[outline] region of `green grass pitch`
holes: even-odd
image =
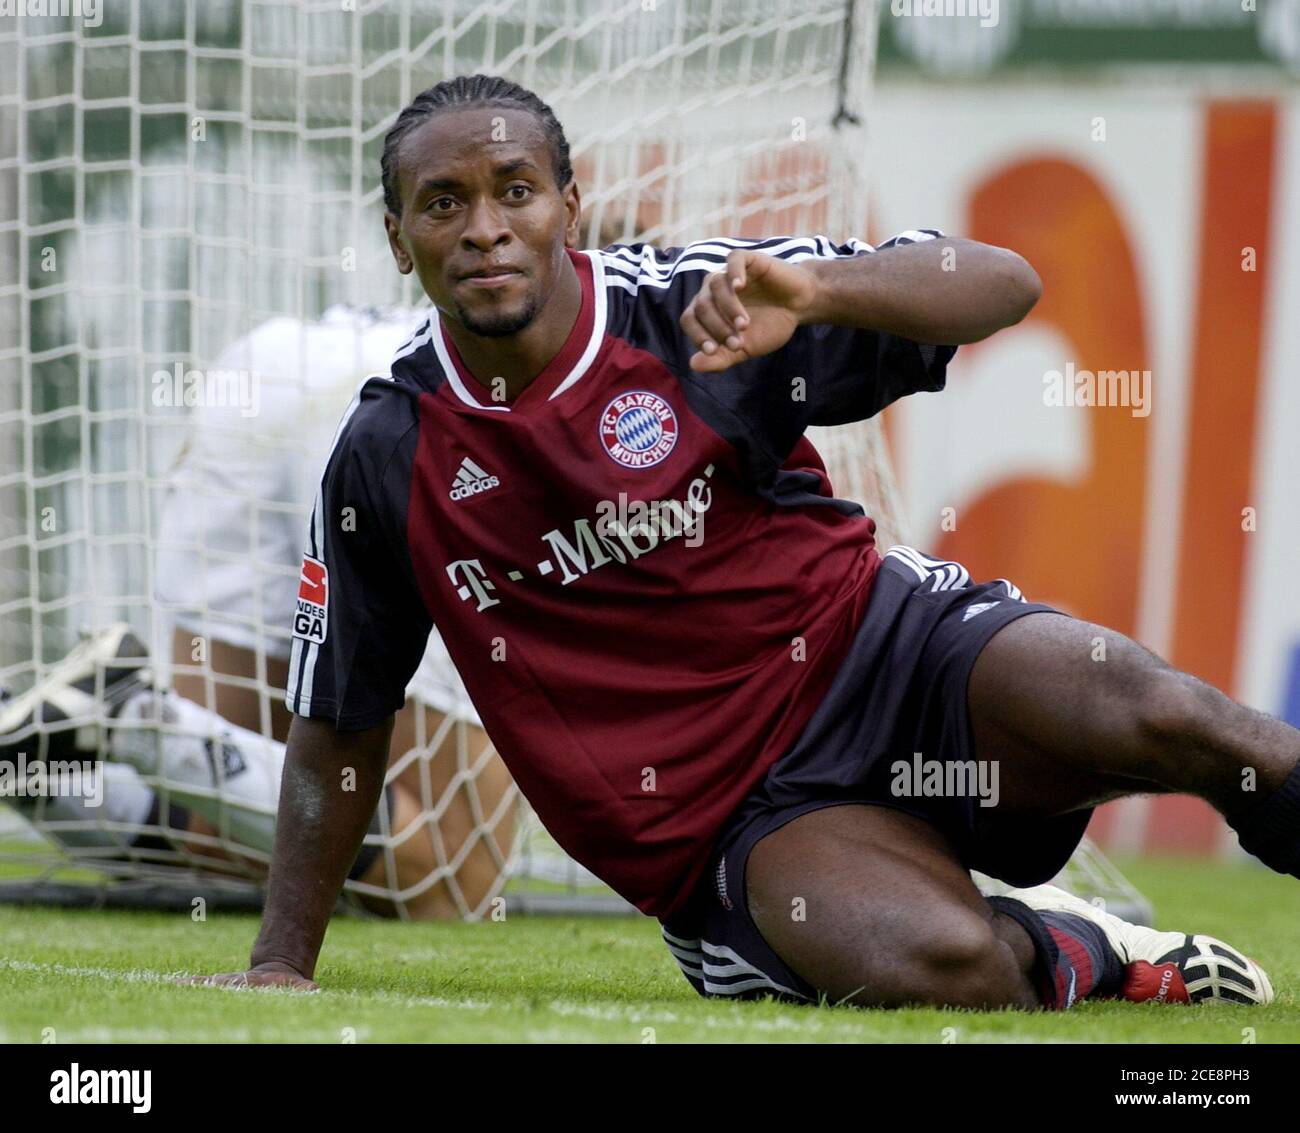
[[[321,995],[176,987],[171,976],[241,968],[258,925],[253,916],[213,914],[197,924],[187,914],[0,908],[0,1042],[616,1042],[908,1042],[1300,1043],[1300,883],[1247,864],[1209,865],[1165,860],[1120,863],[1157,906],[1159,926],[1219,935],[1256,957],[1273,978],[1279,1000],[1269,1008],[1188,1008],[1089,1003],[1063,1014],[924,1010],[885,1011],[703,1000],[683,981],[649,919],[561,919],[516,917],[475,925],[336,920],[329,930],[319,974]]]

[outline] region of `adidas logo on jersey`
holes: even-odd
[[[487,491],[501,485],[498,476],[488,474],[467,456],[462,461],[449,494],[451,500],[458,501]]]
[[[964,622],[1000,604],[1000,600],[973,604],[965,610],[962,620]]]

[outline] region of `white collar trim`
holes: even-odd
[[[593,326],[589,340],[583,353],[571,371],[547,399],[552,400],[579,381],[589,369],[604,339],[607,315],[607,296],[603,261],[598,252],[586,250],[581,253],[587,257],[592,267],[592,281],[594,296]]]
[[[589,369],[604,339],[607,311],[605,271],[600,255],[593,250],[581,250],[579,254],[586,256],[591,264],[594,307],[591,334],[582,355],[569,373],[547,399],[552,400],[577,383]],[[502,412],[511,412],[511,406],[481,403],[470,391],[461,377],[447,349],[442,330],[440,314],[435,308],[430,320],[429,335],[440,365],[453,391],[462,402],[474,408]]]

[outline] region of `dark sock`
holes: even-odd
[[[177,848],[175,843],[164,836],[150,833],[142,833],[133,838],[132,845],[141,850],[151,851],[174,852]],[[168,803],[166,827],[183,835],[188,829],[190,815],[187,809],[175,803]],[[161,799],[156,791],[144,824],[148,826],[158,826],[161,814]]]
[[[1300,877],[1300,761],[1279,789],[1269,796],[1230,820],[1230,825],[1237,832],[1241,846],[1275,871]]]
[[[1035,959],[1030,975],[1044,1007],[1063,1011],[1084,997],[1104,997],[1118,994],[1123,984],[1123,966],[1100,927],[1086,918],[1071,913],[1035,910],[1014,898],[992,897],[988,902],[996,911],[1010,917],[1024,928],[1034,947]]]

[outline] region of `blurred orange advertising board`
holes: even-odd
[[[1300,244],[1300,95],[1206,96],[1186,87],[987,83],[943,90],[902,83],[880,85],[873,114],[871,236],[924,226],[1016,249],[1033,263],[1044,280],[1044,298],[1025,323],[958,353],[945,394],[910,399],[889,411],[888,433],[908,504],[911,540],[920,547],[966,563],[977,577],[1010,577],[1031,597],[1132,635],[1165,658],[1250,704],[1300,724],[1300,594],[1293,581],[1300,554],[1300,386],[1292,372],[1300,354]],[[1136,799],[1102,809],[1092,831],[1104,843],[1126,849],[1232,853],[1236,841],[1209,807],[1192,799]]]

